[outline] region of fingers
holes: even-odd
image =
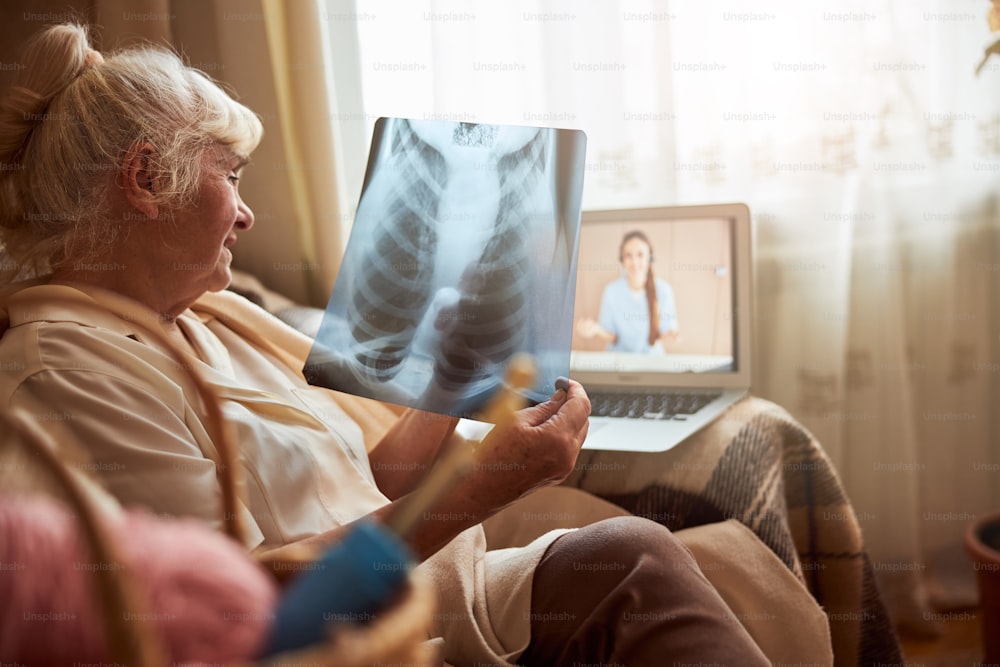
[[[572,413],[568,418],[571,422],[579,424],[579,427],[576,432],[578,440],[581,444],[585,438],[589,428],[589,417],[591,410],[591,405],[589,397],[582,386],[577,382],[570,380],[568,382],[566,405],[569,405]],[[553,418],[558,418],[564,413],[561,409]]]
[[[536,405],[520,410],[519,413],[524,420],[531,426],[537,426],[549,420],[558,412],[560,408],[567,400],[567,395],[565,391],[557,390],[549,399]]]
[[[517,412],[509,430],[495,438],[495,429],[484,440],[480,449],[504,461],[517,461],[521,467],[517,483],[520,494],[559,482],[572,472],[588,429],[590,402],[582,386],[575,381],[565,381],[548,400]]]
[[[578,382],[560,377],[557,381],[557,389],[548,400],[521,411],[530,426],[539,426],[558,417],[560,422],[564,420],[569,422],[568,428],[575,432],[586,422],[590,412],[590,400],[582,386]]]
[[[548,482],[559,482],[572,472],[589,427],[590,401],[580,383],[568,380],[560,383],[567,388],[558,388],[552,398],[544,404],[551,413],[544,421],[533,425],[535,433],[545,445],[550,464]]]
[[[583,415],[584,419],[589,416],[591,409],[591,405],[589,397],[583,387],[580,383],[569,379],[559,378],[566,381],[561,385],[565,388],[566,394],[565,405],[574,411],[581,411]],[[557,395],[559,391],[557,388]]]

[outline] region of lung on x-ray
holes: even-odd
[[[538,370],[536,385],[527,392],[530,401],[546,400],[558,375],[568,376],[586,139],[580,130],[381,117],[376,123],[362,193],[338,277],[304,371],[310,383],[392,403],[456,416],[473,416],[501,385],[511,356],[524,352],[533,356]]]

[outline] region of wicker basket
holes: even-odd
[[[428,582],[420,576],[413,576],[410,584],[393,606],[369,625],[344,627],[332,632],[328,642],[304,651],[276,656],[256,665],[275,665],[288,663],[359,667],[381,664],[433,665],[440,664],[432,645],[426,641],[435,596]],[[7,425],[13,436],[10,440],[21,444],[53,483],[53,488],[77,513],[83,538],[93,562],[123,564],[120,551],[101,521],[102,510],[88,479],[83,479],[65,461],[56,442],[28,414],[16,411],[0,412],[0,423]],[[156,316],[123,297],[107,293],[94,308],[127,319],[164,347],[187,373],[191,386],[202,400],[207,418],[206,426],[221,458],[216,462],[222,491],[225,533],[243,545],[244,531],[236,511],[240,483],[237,449],[232,431],[223,417],[220,402],[209,384],[201,378],[176,345],[163,333]],[[148,607],[131,569],[120,567],[95,568],[100,609],[107,628],[111,657],[117,664],[166,667],[168,660],[159,639],[147,624],[125,622],[126,612],[140,613]],[[262,563],[276,573],[296,570],[284,559]],[[79,309],[79,301],[65,303]]]

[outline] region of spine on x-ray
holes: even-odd
[[[522,148],[501,158],[498,163],[500,201],[492,235],[460,289],[461,293],[453,327],[439,349],[435,363],[435,380],[441,388],[451,391],[458,390],[484,375],[497,375],[516,350],[523,350],[529,315],[528,272],[529,268],[528,243],[530,227],[529,215],[536,188],[545,181],[545,136],[540,131]]]
[[[392,140],[388,173],[391,189],[384,214],[379,215],[370,246],[362,259],[360,270],[356,274],[348,315],[353,340],[351,350],[362,374],[377,381],[389,380],[396,375],[410,348],[414,332],[422,317],[429,298],[438,237],[435,229],[438,205],[447,177],[447,167],[443,157],[418,137],[405,120],[397,123]]]

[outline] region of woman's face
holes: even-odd
[[[649,271],[651,251],[649,245],[639,238],[631,238],[623,245],[621,259],[625,274],[630,286],[634,289],[639,289],[644,285]]]
[[[168,224],[164,232],[164,245],[172,257],[172,272],[178,282],[177,289],[197,293],[226,289],[232,278],[230,267],[233,258],[231,248],[237,241],[237,233],[249,230],[254,222],[253,211],[243,202],[238,190],[239,178],[247,160],[222,146],[216,146],[207,150],[203,159],[200,189],[193,205],[177,212],[174,221]]]

